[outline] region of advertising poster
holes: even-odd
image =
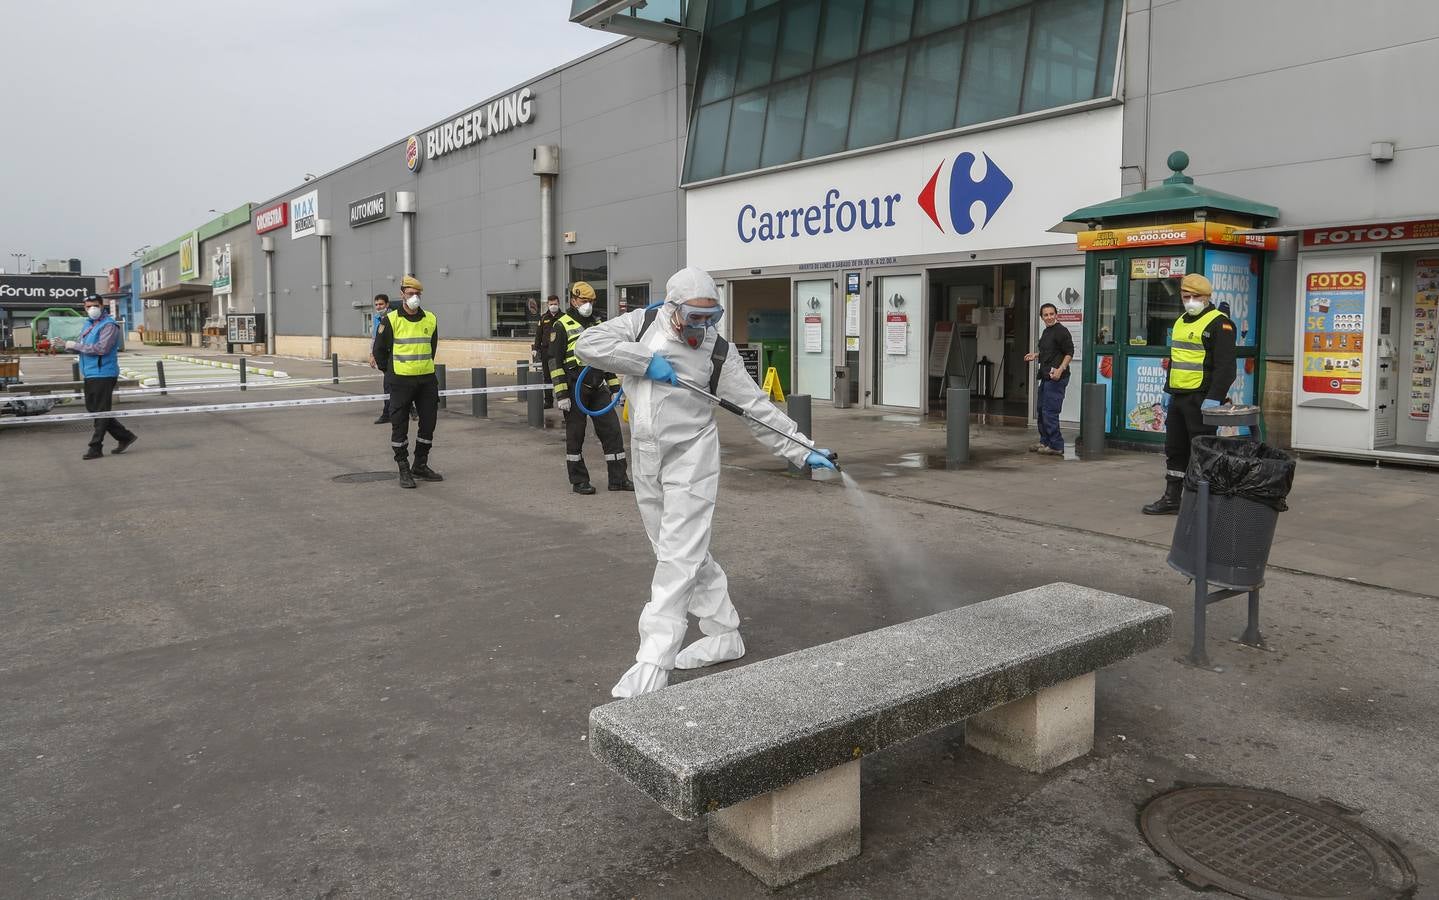
[[[1410,388],[1410,419],[1422,421],[1430,420],[1435,396],[1436,352],[1439,348],[1439,258],[1421,258],[1415,261],[1415,298],[1412,328],[1412,366]]]
[[[1159,256],[1155,257],[1139,258],[1131,260],[1131,268],[1130,277],[1135,280],[1150,279],[1158,279],[1183,276],[1187,271],[1187,258],[1183,256]]]
[[[178,249],[179,265],[179,276],[181,281],[193,280],[200,276],[200,265],[197,232],[192,232],[183,239]]]
[[[1164,391],[1167,375],[1164,358],[1152,357],[1129,357],[1125,394],[1125,427],[1138,431],[1161,433],[1166,432],[1168,396]]]
[[[1205,274],[1213,285],[1212,304],[1228,315],[1236,326],[1236,347],[1250,347],[1255,345],[1255,327],[1260,287],[1259,267],[1260,259],[1257,255],[1209,249],[1205,253]]]
[[[1096,383],[1102,384],[1105,388],[1105,413],[1104,418],[1106,435],[1112,431],[1113,375],[1114,356],[1110,355],[1102,355],[1097,359],[1096,374]]]
[[[1305,280],[1305,323],[1303,345],[1302,387],[1305,392],[1317,394],[1356,395],[1362,391],[1363,385],[1366,273],[1359,271],[1313,272]]]

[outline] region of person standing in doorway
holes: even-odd
[[[370,366],[379,370],[383,377],[382,386],[387,396],[380,414],[373,424],[389,423],[391,406],[389,397],[390,387],[390,361],[384,350],[380,348],[380,338],[386,327],[386,318],[390,310],[390,299],[386,293],[379,293],[374,296],[374,313],[372,327],[372,344],[369,360]]]
[[[1040,316],[1045,326],[1039,338],[1037,351],[1032,351],[1023,356],[1026,362],[1038,361],[1036,401],[1039,442],[1032,446],[1031,451],[1051,455],[1064,455],[1064,439],[1058,422],[1070,376],[1069,367],[1074,355],[1072,336],[1068,328],[1060,323],[1057,307],[1051,303],[1044,303],[1040,309]]]
[[[402,488],[416,488],[416,479],[434,482],[443,481],[443,477],[428,465],[438,413],[439,392],[434,360],[438,342],[437,317],[421,307],[422,283],[411,274],[402,279],[402,307],[388,313],[385,320],[386,328],[376,343],[377,353],[390,361],[390,400],[391,444],[399,472],[399,483]],[[409,410],[412,403],[418,411],[418,427],[414,452],[414,466],[410,465],[408,452]]]
[[[109,412],[112,408],[113,393],[119,376],[118,349],[120,338],[120,326],[109,314],[102,299],[97,296],[89,296],[84,301],[88,321],[76,340],[65,342],[65,350],[79,355],[80,368],[83,379],[83,393],[87,412]],[[103,439],[108,432],[117,442],[114,454],[124,453],[138,437],[113,417],[96,417],[94,421],[92,436],[87,451],[82,458],[88,460],[103,457]]]
[[[1191,272],[1181,280],[1180,295],[1185,310],[1171,329],[1166,393],[1170,395],[1165,434],[1166,480],[1164,495],[1141,509],[1145,515],[1177,514],[1181,504],[1183,480],[1190,457],[1192,439],[1197,436],[1215,434],[1218,427],[1203,424],[1203,410],[1216,408],[1224,402],[1236,376],[1235,327],[1229,317],[1211,305],[1212,285],[1207,277]]]
[[[532,360],[548,366],[552,333],[555,322],[561,317],[561,304],[558,296],[550,295],[547,299],[547,306],[538,321],[535,339],[532,345]],[[545,390],[545,409],[554,408],[554,396],[553,389]]]
[[[549,341],[549,371],[555,394],[555,401],[565,418],[567,474],[574,493],[589,495],[595,494],[582,453],[588,421],[593,419],[594,430],[602,445],[610,491],[633,491],[634,487],[628,476],[626,453],[618,416],[613,409],[593,417],[581,411],[576,402],[582,401],[585,408],[596,410],[609,405],[612,397],[621,388],[618,376],[591,367],[581,384],[579,376],[585,367],[575,355],[575,344],[585,330],[603,322],[603,318],[594,308],[596,294],[590,283],[579,281],[570,288],[570,309],[555,321]]]

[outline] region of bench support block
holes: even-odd
[[[715,848],[774,889],[860,854],[860,760],[854,760],[785,787],[712,813],[709,817],[709,839]]]
[[[1090,752],[1093,748],[1094,726],[1094,692],[1095,676],[1092,672],[1042,690],[1023,699],[1000,706],[969,718],[966,724],[966,740],[969,745],[1018,768],[1037,773],[1048,771]]]

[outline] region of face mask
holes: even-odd
[[[418,292],[404,299],[404,304],[412,310],[418,308],[420,304],[421,296]]]
[[[1184,301],[1184,306],[1188,314],[1193,315],[1197,315],[1203,310],[1206,305],[1206,301],[1197,299]]]
[[[593,303],[589,302],[585,302],[580,304],[577,308],[579,315],[583,317],[587,317],[591,315],[593,311]]]
[[[103,309],[100,307],[89,307],[87,310],[87,316],[92,320],[97,320],[103,315]]]
[[[557,314],[559,311],[559,304],[552,304],[548,306],[548,311],[552,314]]]
[[[719,307],[703,307],[681,304],[676,311],[676,319],[682,339],[692,348],[698,348],[703,341],[706,330],[713,328],[722,317],[723,309]]]

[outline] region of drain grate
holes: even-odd
[[[1203,888],[1211,885],[1250,900],[1327,900],[1331,898],[1400,898],[1415,887],[1414,869],[1402,853],[1385,839],[1358,824],[1331,811],[1279,793],[1246,788],[1198,787],[1182,789],[1157,797],[1144,808],[1140,824],[1146,838],[1156,851],[1182,870],[1187,881]]]
[[[346,483],[346,484],[374,482],[397,479],[397,471],[381,471],[379,472],[365,472],[344,474],[333,477],[332,481],[336,483]]]

